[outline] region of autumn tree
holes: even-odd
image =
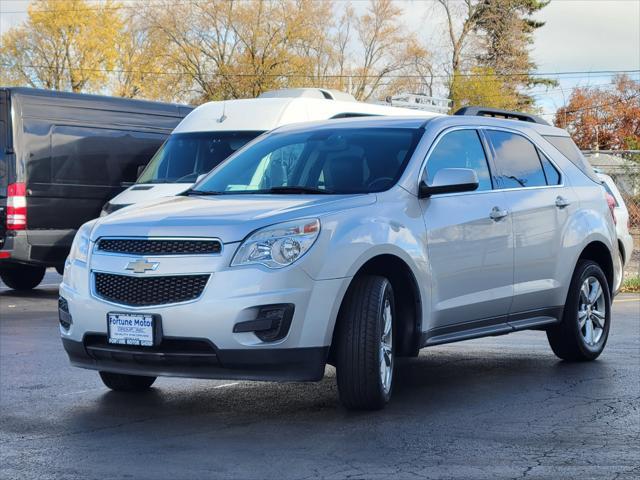
[[[171,72],[172,66],[165,55],[167,48],[167,39],[148,28],[142,12],[133,12],[125,17],[123,27],[116,42],[117,57],[112,78],[112,86],[111,90],[113,95],[128,98],[143,98],[153,100],[176,101],[182,100],[189,93],[189,85],[183,75]]]
[[[518,108],[518,97],[496,73],[492,69],[485,67],[474,67],[467,74],[461,75],[455,75],[452,82],[451,93],[454,102],[452,108],[453,111],[466,106],[482,106],[510,110],[514,110]]]
[[[532,15],[546,6],[548,1],[542,0],[437,0],[446,17],[447,33],[451,52],[448,67],[450,77],[449,92],[455,106],[473,103],[466,96],[464,87],[470,84],[474,87],[483,82],[496,96],[483,95],[491,106],[512,105],[516,108],[525,109],[529,108],[533,102],[531,97],[522,92],[534,84],[553,84],[550,80],[534,78],[530,73],[537,67],[530,57],[529,48],[533,41],[533,32],[545,24],[533,19]],[[486,74],[487,78],[481,83],[474,77]],[[471,77],[465,80],[465,74]]]
[[[501,79],[505,88],[513,96],[517,97],[516,109],[529,109],[533,103],[533,97],[522,92],[527,88],[538,85],[552,86],[556,84],[554,80],[532,76],[531,72],[535,71],[536,65],[531,58],[529,51],[533,43],[533,33],[545,24],[531,17],[549,4],[549,0],[484,0],[480,5],[475,29],[480,33],[480,53],[477,58],[479,65],[493,70]]]
[[[414,36],[406,32],[400,20],[402,10],[390,0],[371,0],[368,10],[354,20],[355,44],[354,62],[350,72],[353,76],[351,91],[356,98],[362,100],[367,100],[375,95],[384,86],[385,81],[393,83],[393,78],[406,71],[414,62],[416,55],[427,55],[426,51],[421,48],[419,53],[414,50],[419,48]]]
[[[70,90],[75,92],[101,90],[107,79],[109,71],[114,67],[117,55],[116,42],[122,23],[118,11],[118,4],[108,0],[99,4],[89,3],[84,0],[40,0],[30,4],[28,10],[28,19],[22,25],[12,28],[2,35],[0,50],[0,63],[2,67],[2,83],[24,85],[39,88],[62,90]]]
[[[640,144],[640,81],[634,80],[627,76],[623,75],[615,78],[613,84],[614,89],[594,88],[578,88],[574,89],[566,105],[557,110],[555,118],[556,125],[569,131],[578,146],[582,149],[632,149]]]
[[[154,2],[147,7],[144,16],[150,31],[167,41],[164,56],[171,72],[179,72],[184,81],[190,82],[197,100],[255,97],[266,90],[285,87],[320,78],[327,67],[330,46],[327,31],[331,24],[331,3],[308,0],[230,0],[222,2]],[[313,21],[318,18],[329,19],[322,22]]]

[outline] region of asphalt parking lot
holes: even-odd
[[[620,295],[614,305],[614,318],[608,346],[598,362],[571,365],[555,359],[542,332],[525,332],[422,350],[419,358],[403,362],[398,366],[396,390],[391,404],[383,412],[349,413],[338,404],[333,370],[329,367],[324,381],[316,384],[279,384],[171,379],[159,379],[151,392],[139,395],[117,394],[104,388],[96,373],[70,367],[59,340],[56,311],[58,275],[49,272],[42,286],[29,294],[17,294],[0,285],[0,479],[155,479],[214,478],[381,478],[461,478],[640,479],[640,296]]]

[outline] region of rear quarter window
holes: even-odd
[[[592,180],[600,184],[600,181],[592,167],[577,146],[570,137],[544,135],[543,137],[586,175]]]

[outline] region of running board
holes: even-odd
[[[471,325],[477,325],[478,321],[459,325],[459,329],[455,331],[450,331],[457,326],[444,327],[450,332],[433,335],[434,330],[422,333],[422,338],[421,345],[424,347],[456,342],[478,338],[503,335],[522,330],[535,329],[560,322],[562,310],[559,306],[558,308],[540,310],[531,312],[526,312],[509,316],[507,321],[484,326],[468,328]],[[492,320],[486,319],[487,324]]]

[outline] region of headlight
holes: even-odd
[[[280,268],[290,265],[300,258],[311,248],[320,233],[320,221],[316,219],[303,219],[296,221],[288,222],[274,225],[258,230],[245,239],[234,256],[230,266],[235,266],[251,264],[261,264],[271,268]]]
[[[77,232],[74,238],[68,258],[68,262],[72,262],[76,260],[86,263],[90,244],[90,235],[94,222],[92,221],[82,225]]]

